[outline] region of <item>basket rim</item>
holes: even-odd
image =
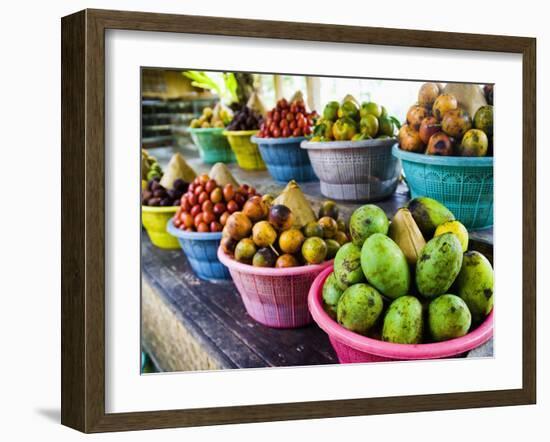
[[[392,153],[395,157],[407,162],[411,162],[423,164],[462,167],[492,167],[494,163],[494,157],[468,157],[446,156],[436,156],[404,151],[396,144],[392,149]]]
[[[304,136],[296,137],[288,137],[284,138],[282,137],[276,138],[270,137],[266,138],[260,137],[253,135],[250,140],[257,144],[269,145],[286,144],[298,144],[305,140],[309,138]]]
[[[332,319],[325,311],[322,306],[322,287],[329,274],[333,271],[332,267],[323,270],[315,279],[308,294],[308,306],[313,319],[321,329],[327,333],[329,337],[358,351],[392,359],[412,360],[417,359],[434,359],[447,357],[463,353],[479,346],[488,341],[493,334],[494,308],[481,324],[469,333],[461,337],[437,343],[415,344],[406,344],[390,343],[360,335],[345,328]]]
[[[142,212],[153,213],[175,213],[178,209],[181,206],[150,206],[142,205],[141,208],[142,208]]]
[[[232,271],[258,276],[280,277],[284,277],[300,275],[304,275],[321,271],[328,267],[332,267],[333,260],[327,261],[320,264],[312,265],[306,265],[294,267],[284,268],[254,267],[254,266],[237,262],[224,252],[220,245],[217,252],[217,255],[220,261]]]
[[[386,148],[391,147],[397,144],[397,138],[386,138],[384,139],[374,139],[355,141],[336,141],[320,142],[302,141],[300,148],[308,150],[331,150],[348,149],[365,148],[369,147],[374,148]]]
[[[177,238],[187,239],[194,240],[202,241],[207,240],[221,240],[222,236],[222,232],[187,232],[175,227],[173,224],[173,217],[168,220],[167,225],[167,231],[173,236]]]
[[[212,133],[219,132],[221,133],[225,131],[225,127],[221,128],[213,127],[215,128],[193,128],[189,127],[188,130],[191,133],[197,132],[198,133]]]
[[[254,135],[259,132],[259,129],[251,130],[238,130],[240,131],[225,130],[224,128],[223,133],[224,135],[235,136],[249,136]]]

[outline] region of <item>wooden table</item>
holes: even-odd
[[[147,234],[142,232],[142,345],[160,369],[166,371],[211,370],[218,369],[333,364],[338,362],[325,333],[314,324],[300,329],[288,330],[271,329],[256,322],[247,314],[239,295],[231,281],[213,283],[198,279],[194,274],[181,250],[168,251],[157,248],[150,243]],[[285,185],[274,183],[268,172],[245,172],[234,164],[229,167],[239,182],[252,183],[260,192],[278,194]],[[391,216],[410,199],[406,185],[400,184],[392,198],[376,203]],[[316,211],[323,198],[319,191],[319,183],[308,183],[300,185]],[[194,152],[184,150],[183,154],[198,173],[208,172],[209,167],[201,162]],[[492,228],[472,233],[470,238],[492,243]],[[339,203],[342,215],[347,219],[360,204]],[[471,353],[477,357],[492,355],[492,341]],[[171,154],[170,150],[160,151],[153,151],[163,165]]]

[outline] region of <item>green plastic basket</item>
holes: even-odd
[[[457,219],[469,229],[483,229],[493,226],[493,157],[464,157],[434,156],[403,151],[396,144],[392,150],[392,154],[401,160],[406,180],[411,192],[412,197],[426,196],[438,200],[451,210]]]
[[[235,161],[235,156],[231,148],[227,139],[223,133],[225,128],[188,128],[194,143],[198,148],[200,156],[205,163],[213,164],[219,162],[230,163]]]

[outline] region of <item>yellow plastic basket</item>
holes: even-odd
[[[251,141],[251,137],[257,134],[258,130],[250,130],[248,131],[224,131],[224,135],[226,135],[230,145],[236,157],[239,167],[246,170],[265,170],[266,166],[262,158],[257,144],[256,144]]]
[[[146,230],[152,243],[156,246],[163,249],[179,249],[180,247],[177,238],[168,233],[166,227],[168,220],[173,217],[177,210],[178,206],[159,207],[155,206],[142,206],[142,223]]]

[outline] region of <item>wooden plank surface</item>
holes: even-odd
[[[177,320],[181,321],[192,336],[203,345],[207,353],[216,355],[221,368],[253,368],[275,366],[291,366],[338,363],[325,333],[314,325],[292,330],[271,329],[258,323],[248,316],[239,295],[231,281],[213,282],[199,280],[193,273],[182,251],[166,251],[153,246],[143,232],[142,243],[142,261],[143,276],[151,287],[176,313]],[[160,324],[158,333],[163,333],[166,325]]]

